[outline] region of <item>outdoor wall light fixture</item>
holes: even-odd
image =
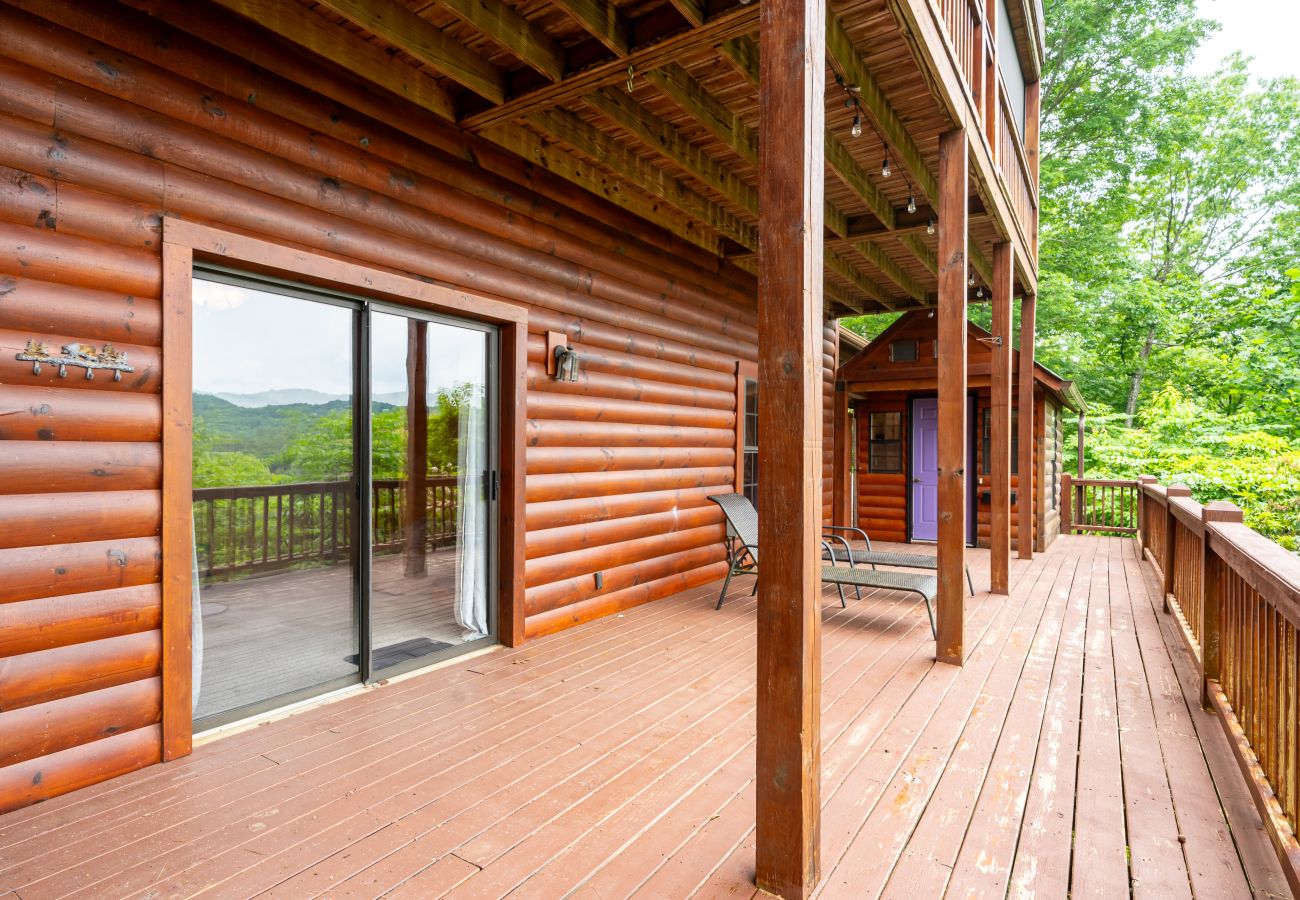
[[[567,382],[578,382],[579,366],[579,357],[577,351],[570,346],[563,345],[555,347],[555,371],[554,376],[556,381]]]

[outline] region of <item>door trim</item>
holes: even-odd
[[[499,327],[499,420],[497,455],[501,472],[497,522],[499,531],[497,567],[497,641],[513,647],[524,641],[524,462],[528,313],[526,307],[374,268],[171,217],[163,217],[162,347],[164,364],[161,379],[162,421],[162,560],[162,760],[170,760],[193,751],[192,693],[191,493],[192,487],[192,280],[195,259],[234,267],[254,273],[395,304],[400,307],[486,323]]]

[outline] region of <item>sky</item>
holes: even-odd
[[[1296,38],[1300,33],[1300,0],[1198,0],[1198,11],[1201,17],[1218,21],[1222,28],[1201,47],[1192,67],[1194,72],[1201,74],[1213,71],[1221,60],[1231,52],[1239,50],[1255,58],[1250,70],[1258,77],[1271,78],[1286,76],[1300,77],[1300,54],[1297,50]]]
[[[195,392],[248,394],[271,390],[307,388],[333,395],[352,395],[352,311],[346,308],[198,279],[194,283],[194,388]],[[430,322],[428,333],[430,393],[466,382],[482,382],[485,372],[485,338],[482,332]],[[406,389],[406,319],[377,313],[372,316],[372,394],[404,393]]]

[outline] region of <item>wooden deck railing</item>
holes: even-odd
[[[1225,501],[1197,504],[1186,486],[1160,487],[1150,475],[1139,479],[1139,538],[1149,561],[1161,572],[1166,610],[1177,615],[1186,643],[1202,667],[1204,705],[1218,714],[1294,891],[1300,896],[1300,846],[1295,838],[1300,817],[1300,558],[1244,525],[1241,509]]]
[[[1062,533],[1090,533],[1134,535],[1138,532],[1138,483],[1134,480],[1112,479],[1079,479],[1065,473],[1062,477]]]
[[[199,571],[206,578],[225,578],[291,568],[306,563],[329,563],[348,558],[351,553],[352,515],[355,484],[349,480],[292,484],[194,489],[193,512]],[[375,547],[396,548],[403,546],[406,496],[405,480],[376,480],[372,486],[372,518]],[[431,547],[455,541],[458,498],[456,476],[439,476],[428,479],[426,499],[427,540]]]

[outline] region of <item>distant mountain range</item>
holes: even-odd
[[[251,409],[272,406],[307,405],[322,405],[351,400],[348,395],[328,394],[317,390],[305,389],[283,389],[244,394],[224,392],[202,393],[198,396],[215,397],[242,408]],[[372,402],[396,406],[406,406],[406,391],[376,395],[372,397]]]

